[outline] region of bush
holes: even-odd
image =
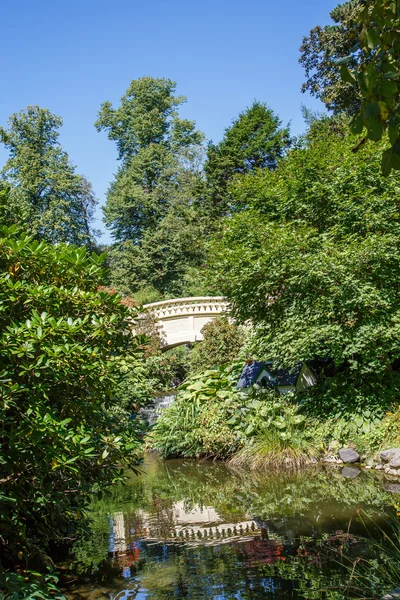
[[[131,333],[131,311],[121,303],[119,295],[98,291],[98,285],[104,276],[104,256],[88,255],[85,249],[66,245],[51,246],[19,234],[15,227],[3,227],[0,239],[0,418],[2,425],[0,436],[1,451],[0,464],[1,493],[0,524],[0,546],[2,569],[15,569],[19,572],[43,570],[48,561],[45,556],[51,540],[60,540],[72,536],[92,493],[99,492],[123,478],[123,468],[135,462],[140,444],[132,425],[125,427],[113,415],[123,362],[136,354],[137,343]]]
[[[229,367],[208,370],[201,374],[192,376],[180,387],[175,402],[168,408],[163,410],[160,417],[148,438],[148,444],[158,451],[165,457],[198,457],[202,456],[213,457],[228,457],[241,445],[240,436],[227,422],[227,417],[231,410],[239,409],[243,402],[239,393],[235,387],[241,367],[235,364]]]
[[[390,427],[386,416],[388,412],[396,410],[399,386],[399,374],[392,371],[387,374],[384,382],[379,378],[374,381],[367,381],[363,383],[348,372],[339,373],[336,377],[326,379],[322,385],[309,390],[304,396],[301,402],[302,409],[306,415],[319,421],[319,433],[325,440],[327,444],[334,439],[341,445],[354,444],[361,453],[369,456],[373,454],[391,439],[395,442],[395,427]]]
[[[317,423],[312,419],[306,419],[298,405],[293,403],[293,397],[280,397],[273,391],[253,391],[247,395],[235,388],[243,363],[235,363],[231,366],[213,369],[191,377],[180,387],[176,400],[171,406],[163,411],[151,434],[148,438],[149,443],[164,456],[205,457],[233,458],[233,465],[264,466],[270,468],[272,463],[278,465],[291,463],[298,465],[302,464],[318,453],[320,443],[316,437]]]
[[[252,469],[263,469],[274,470],[282,467],[297,468],[310,463],[311,458],[315,457],[323,448],[321,441],[316,435],[317,422],[301,413],[299,405],[293,402],[293,396],[277,396],[273,392],[255,395],[246,407],[247,411],[244,415],[240,413],[233,415],[228,422],[241,431],[246,438],[245,446],[231,458],[230,465],[237,467],[248,467]]]
[[[207,323],[202,329],[203,340],[196,344],[190,355],[190,367],[193,372],[200,372],[215,367],[226,365],[238,359],[240,352],[243,347],[245,339],[243,328],[239,327],[224,317],[219,317]]]

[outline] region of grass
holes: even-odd
[[[284,438],[274,431],[266,431],[261,438],[260,436],[251,440],[229,460],[229,465],[233,467],[240,468],[248,467],[252,470],[262,470],[277,471],[283,469],[299,469],[314,462],[313,460],[317,454],[317,450],[311,447],[302,440],[296,437]]]

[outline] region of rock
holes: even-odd
[[[360,461],[360,455],[354,450],[350,448],[343,448],[339,450],[339,456],[343,463],[355,463]]]
[[[387,469],[385,469],[385,473],[389,475],[400,476],[400,471],[396,470],[398,469],[393,469],[389,468]]]
[[[384,490],[389,492],[396,493],[400,493],[400,484],[387,482],[384,486]]]
[[[384,469],[384,465],[380,463],[376,465],[375,469],[378,470],[382,470]]]
[[[391,460],[390,461],[389,466],[393,469],[399,469],[400,467],[400,452],[399,454],[395,454]]]
[[[367,465],[364,467],[367,471],[368,470],[372,469],[372,465]]]
[[[388,594],[387,594],[381,599],[384,600],[393,600],[400,599],[400,587],[398,587]]]
[[[400,457],[400,448],[392,448],[385,450],[381,451],[380,456],[382,462],[386,463],[390,461],[396,457]]]
[[[343,468],[341,472],[341,476],[345,478],[354,478],[358,476],[361,472],[361,470],[355,467],[347,467],[347,466]]]
[[[322,458],[322,462],[328,463],[339,464],[343,464],[343,461],[339,458],[335,456],[326,455]]]

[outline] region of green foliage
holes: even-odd
[[[190,367],[192,372],[198,372],[206,370],[210,368],[226,365],[237,360],[244,344],[245,336],[243,329],[238,326],[224,317],[220,317],[213,320],[206,324],[202,329],[203,340],[195,345],[190,354]]]
[[[302,92],[309,92],[323,102],[327,108],[337,114],[343,111],[352,114],[359,110],[361,100],[359,91],[346,79],[341,79],[340,68],[336,62],[350,55],[358,34],[361,30],[359,18],[362,7],[362,0],[351,0],[338,5],[331,13],[330,16],[334,23],[323,27],[317,26],[312,29],[308,36],[304,37],[300,49],[301,55],[299,62],[304,67],[307,80],[302,86]],[[358,55],[353,55],[351,59],[351,66],[356,67],[359,63]]]
[[[312,456],[318,452],[318,439],[316,435],[316,424],[311,417],[307,420],[298,405],[294,404],[291,397],[280,397],[271,391],[259,392],[255,390],[249,394],[242,394],[235,387],[243,363],[232,363],[233,366],[210,370],[191,377],[180,387],[176,400],[171,406],[163,411],[149,437],[149,443],[164,456],[183,456],[196,457],[203,456],[228,458],[234,456],[231,463],[237,466],[243,466],[276,468],[282,465],[293,466],[305,463]]]
[[[290,468],[302,466],[310,462],[310,458],[317,455],[319,450],[323,449],[321,438],[316,435],[316,422],[312,417],[306,418],[291,396],[279,397],[273,391],[259,393],[255,392],[247,398],[244,407],[239,411],[231,411],[230,417],[227,422],[235,431],[240,432],[241,438],[245,440],[245,445],[230,460],[231,465],[237,467],[249,467],[253,469],[263,469],[274,470],[282,468]]]
[[[62,242],[91,246],[93,239],[91,224],[96,202],[90,183],[82,176],[75,173],[75,168],[70,162],[67,154],[62,148],[58,140],[62,119],[49,111],[36,106],[29,106],[24,110],[11,116],[9,120],[9,130],[0,127],[0,140],[9,152],[9,157],[0,174],[10,186],[10,202],[6,205],[1,202],[0,215],[2,224],[17,224],[25,227],[38,239],[53,243]]]
[[[124,376],[118,390],[118,409],[135,413],[138,409],[151,403],[155,397],[169,392],[184,380],[188,370],[188,353],[186,347],[182,346],[164,352],[158,351],[147,356],[144,361],[135,357],[124,362],[121,372]]]
[[[378,0],[362,4],[362,9],[358,14],[358,22],[351,33],[352,47],[347,56],[339,61],[342,80],[356,88],[361,95],[361,104],[354,117],[351,125],[353,133],[360,134],[366,129],[366,136],[362,142],[366,140],[379,141],[384,137],[390,142],[390,146],[383,152],[382,163],[382,171],[384,175],[389,175],[392,169],[400,170],[400,80],[399,61],[400,39],[400,9],[397,2],[390,0]]]
[[[390,365],[400,354],[399,336],[400,308],[398,295],[400,264],[398,195],[399,177],[381,178],[379,154],[375,149],[368,148],[354,158],[351,153],[352,141],[338,124],[336,134],[330,120],[319,125],[304,148],[293,150],[274,173],[265,172],[242,179],[233,191],[242,205],[243,212],[225,221],[224,236],[216,238],[213,245],[211,271],[215,276],[216,283],[231,303],[234,316],[241,322],[251,321],[254,325],[255,335],[252,351],[254,356],[272,357],[288,368],[301,360],[328,356],[347,373],[348,394],[344,402],[351,401],[351,394],[367,396],[374,386],[387,388],[393,403],[399,396],[399,378]]]
[[[100,492],[124,477],[123,467],[131,466],[137,458],[140,444],[133,425],[127,426],[113,414],[124,361],[138,354],[138,344],[130,330],[132,311],[122,304],[120,296],[97,290],[104,273],[104,256],[88,255],[85,249],[63,244],[52,246],[21,233],[15,228],[2,227],[0,241],[0,420],[2,424],[0,434],[1,453],[0,464],[1,492],[0,526],[1,530],[0,546],[3,569],[17,567],[22,574],[26,569],[43,570],[49,541],[71,536],[81,519],[91,493]]]
[[[106,225],[110,227],[116,243],[111,250],[112,284],[123,293],[134,293],[143,287],[152,287],[160,293],[175,296],[181,293],[183,277],[188,267],[199,265],[204,255],[203,246],[203,224],[196,215],[193,202],[201,185],[200,169],[203,135],[195,129],[195,123],[178,117],[178,108],[186,99],[174,95],[176,84],[170,80],[145,77],[131,82],[126,94],[122,97],[120,107],[115,110],[108,101],[102,105],[96,125],[98,130],[107,130],[109,139],[116,142],[122,163],[108,192],[104,213]]]
[[[58,590],[58,577],[53,573],[49,573],[43,574],[30,571],[26,571],[23,573],[8,572],[1,578],[3,587],[2,592],[1,599],[6,600],[10,599],[15,600],[24,600],[28,599],[47,600],[50,598],[57,600],[66,600],[65,596]]]
[[[228,184],[235,175],[241,175],[261,169],[275,169],[279,160],[288,148],[291,142],[288,128],[282,128],[280,120],[266,104],[254,101],[253,105],[240,114],[230,127],[226,128],[222,141],[218,145],[210,144],[208,148],[207,157],[204,169],[207,181],[207,201],[205,207],[207,211],[214,219],[225,215],[229,210],[229,197],[227,193]]]
[[[379,378],[370,380],[361,385],[345,371],[331,378],[326,379],[323,385],[309,391],[301,401],[302,411],[307,415],[319,421],[318,434],[328,443],[333,440],[342,446],[350,442],[356,446],[359,452],[365,456],[372,456],[380,449],[395,444],[397,436],[393,434],[396,428],[396,416],[390,421],[387,416],[397,403],[398,385],[395,378],[389,377],[385,379]]]
[[[238,432],[234,431],[227,421],[227,415],[244,404],[235,387],[241,367],[237,363],[232,366],[216,369],[211,369],[201,374],[189,377],[179,389],[177,397],[173,404],[163,411],[154,428],[148,436],[148,444],[157,450],[165,457],[177,456],[196,457],[202,456],[215,457],[227,457],[240,446],[240,436]]]

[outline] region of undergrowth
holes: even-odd
[[[195,457],[218,458],[229,460],[232,466],[254,469],[275,469],[283,467],[300,467],[327,453],[335,453],[339,447],[348,445],[357,448],[363,459],[377,457],[380,449],[400,444],[400,412],[393,400],[396,396],[392,387],[387,389],[377,386],[368,388],[349,386],[347,381],[324,382],[307,393],[299,394],[292,393],[281,396],[272,390],[260,390],[255,387],[247,394],[235,388],[243,363],[237,362],[229,366],[211,369],[191,377],[181,386],[174,404],[163,412],[158,422],[147,438],[147,445],[161,453],[165,457]]]

